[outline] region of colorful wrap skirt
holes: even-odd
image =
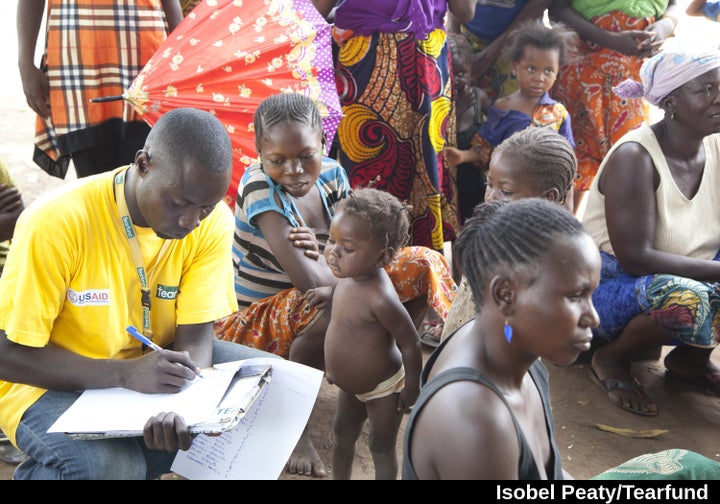
[[[687,344],[698,347],[711,348],[718,344],[718,333],[720,325],[720,284],[704,282],[669,274],[656,274],[637,277],[626,274],[616,257],[601,250],[601,279],[598,287],[593,294],[592,299],[600,319],[600,326],[594,330],[594,334],[610,341],[617,338],[629,322],[637,315],[646,314],[653,320],[665,327],[672,336],[672,341],[668,344]],[[720,260],[720,253],[714,260]]]
[[[448,141],[448,131],[454,127],[455,118],[449,57],[445,30],[436,29],[423,39],[416,38],[411,32],[377,33],[370,36],[354,35],[352,31],[335,28],[332,34],[339,47],[336,81],[344,116],[336,132],[339,143],[338,160],[347,172],[352,188],[371,186],[390,193],[411,205],[411,244],[441,250],[445,241],[454,241],[459,228],[454,174],[445,169],[439,155]]]
[[[565,105],[572,119],[572,127],[578,166],[574,189],[578,191],[588,190],[606,153],[625,133],[649,121],[650,104],[644,99],[623,99],[614,94],[612,88],[624,80],[630,78],[640,81],[639,71],[644,59],[626,55],[584,40],[579,47],[579,57],[571,64],[561,67],[552,92],[553,98]],[[655,18],[633,18],[617,10],[606,14],[591,19],[592,23],[608,31],[619,32],[630,30],[644,30]]]
[[[303,292],[292,288],[255,302],[251,305],[215,323],[215,334],[217,338],[264,350],[288,359],[293,339],[315,323],[317,319],[327,308],[320,309],[309,304]],[[402,303],[426,296],[428,306],[434,310],[443,321],[447,316],[457,288],[445,257],[436,251],[425,247],[405,247],[398,252],[392,263],[385,267]]]

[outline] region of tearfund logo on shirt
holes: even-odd
[[[177,286],[169,286],[158,284],[156,292],[156,297],[161,299],[172,300],[176,299],[179,290]]]

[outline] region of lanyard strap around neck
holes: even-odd
[[[134,265],[140,281],[141,293],[141,301],[143,312],[143,334],[147,337],[152,340],[151,317],[151,302],[150,281],[145,267],[140,244],[131,219],[125,196],[124,188],[126,177],[127,169],[117,173],[114,180],[116,201],[122,226],[129,245]],[[160,258],[165,254],[170,244],[170,240],[164,240],[155,262],[156,266],[160,262]]]

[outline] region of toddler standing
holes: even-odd
[[[335,442],[333,450],[333,479],[350,479],[357,440],[366,420],[370,422],[369,446],[374,460],[376,479],[397,479],[396,441],[403,414],[415,401],[419,393],[419,377],[422,365],[422,357],[418,334],[410,316],[400,300],[390,278],[384,268],[408,239],[409,222],[407,209],[397,198],[381,190],[365,188],[358,190],[341,202],[330,225],[329,236],[324,252],[326,263],[338,280],[332,295],[331,319],[326,334],[324,349],[327,381],[339,387],[338,402],[333,427]],[[321,287],[307,292],[310,303],[327,304],[332,287]]]

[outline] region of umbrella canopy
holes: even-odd
[[[224,124],[231,138],[234,151],[233,178],[225,200],[232,208],[235,201],[239,181],[246,167],[258,159],[254,143],[253,115],[260,102],[268,96],[282,92],[295,92],[304,94],[316,101],[322,117],[328,147],[331,143],[342,115],[334,77],[330,26],[309,0],[202,0],[181,22],[151,58],[122,97],[152,126],[166,111],[181,107],[192,107],[212,112]]]

